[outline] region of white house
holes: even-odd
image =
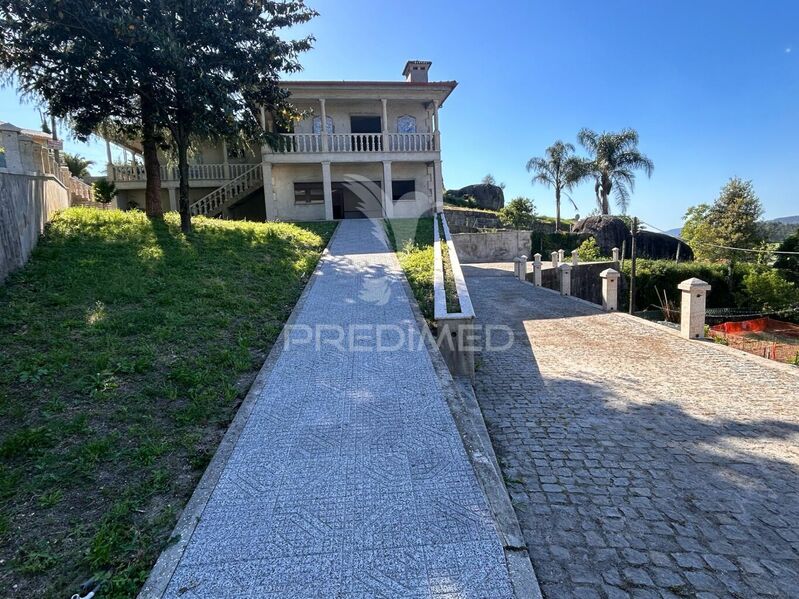
[[[439,110],[456,85],[456,81],[430,82],[428,76],[430,61],[408,61],[403,71],[404,81],[294,81],[284,83],[294,105],[307,117],[295,123],[293,133],[283,134],[277,147],[263,146],[259,160],[254,151],[232,156],[225,144],[205,145],[193,154],[190,168],[192,213],[255,220],[313,220],[370,217],[416,217],[442,209],[443,191],[440,147]],[[145,176],[140,159],[141,149],[136,142],[117,142],[130,152],[130,162],[109,165],[109,174],[120,191],[120,205],[143,205]],[[169,165],[167,156],[162,157],[163,204],[166,210],[177,208],[177,167]],[[270,115],[263,114],[264,126],[272,127]]]

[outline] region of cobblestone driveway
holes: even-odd
[[[702,597],[799,597],[799,377],[709,344],[687,341],[621,315],[603,314],[581,304],[519,282],[497,270],[464,267],[477,314],[486,323],[505,323],[516,329],[515,343],[508,352],[480,355],[476,389],[545,597]]]

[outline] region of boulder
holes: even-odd
[[[613,247],[621,248],[626,239],[626,257],[630,258],[631,246],[630,232],[625,222],[617,217],[605,215],[589,216],[575,223],[572,229],[573,233],[589,235],[594,237],[603,254],[610,255]],[[676,257],[677,248],[681,243],[680,254],[680,260],[693,260],[693,251],[686,243],[668,235],[645,230],[640,230],[637,240],[637,252],[639,257],[653,259],[672,259]]]
[[[498,186],[489,184],[476,184],[467,186],[457,190],[448,190],[448,194],[457,197],[461,197],[470,196],[474,198],[480,208],[498,210],[504,207],[504,193],[502,188]]]

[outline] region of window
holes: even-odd
[[[397,118],[397,133],[416,133],[416,118],[410,115],[404,115]]]
[[[317,116],[313,118],[313,134],[321,134],[321,117]],[[326,115],[326,131],[329,135],[334,133],[334,125],[332,117]]]
[[[415,180],[394,180],[392,183],[392,196],[394,201],[406,200],[415,201]]]
[[[324,203],[324,194],[322,182],[312,182],[310,183],[295,183],[294,186],[295,204],[317,204]]]

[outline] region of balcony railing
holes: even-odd
[[[254,164],[197,164],[189,166],[189,180],[233,180],[252,168]],[[137,182],[146,180],[146,171],[142,165],[112,165],[113,179],[118,182]],[[177,166],[160,166],[161,181],[179,181],[179,172]]]
[[[325,148],[322,134],[295,133],[281,135],[279,142],[271,149],[271,153],[288,153],[288,154],[329,152],[336,153],[406,152],[430,152],[435,151],[435,136],[431,133],[387,133],[385,141],[382,133],[335,133],[327,135],[327,148]]]

